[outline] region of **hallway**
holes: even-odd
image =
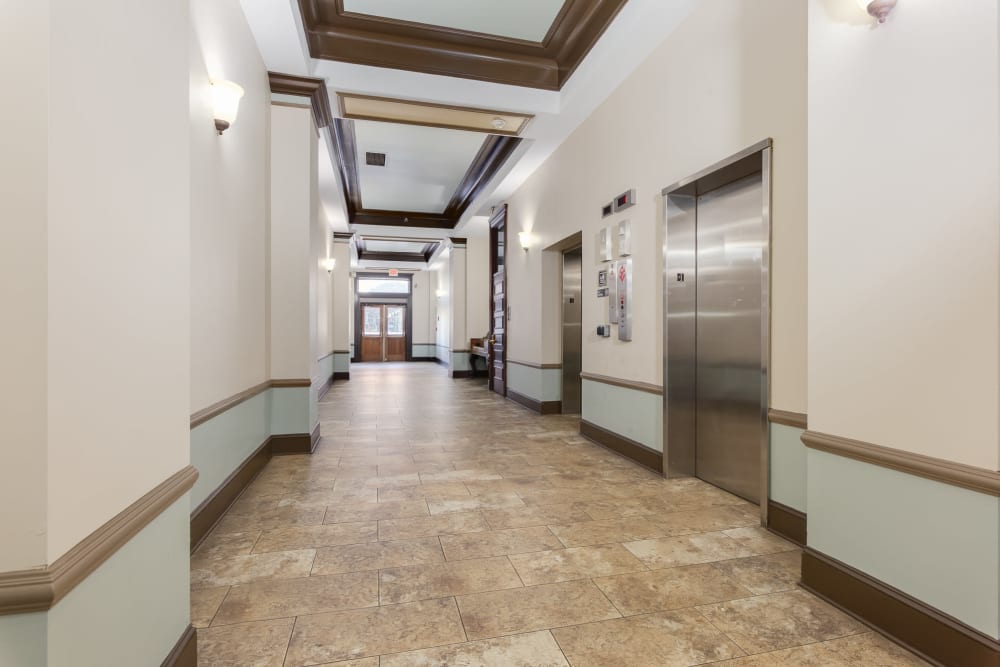
[[[694,479],[667,481],[580,437],[576,417],[537,415],[488,391],[481,381],[451,380],[440,365],[412,363],[353,365],[350,382],[337,382],[319,404],[323,438],[314,454],[275,457],[234,504],[191,558],[191,618],[198,631],[199,665],[268,667],[335,664],[353,667],[418,665],[589,666],[626,665],[915,665],[926,664],[799,588],[799,549],[759,527],[757,507]]]

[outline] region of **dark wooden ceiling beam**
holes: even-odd
[[[441,214],[417,212],[397,211],[366,209],[360,209],[355,212],[353,218],[349,221],[353,224],[406,227],[450,229],[454,228],[457,221]]]
[[[476,198],[485,190],[489,183],[520,143],[521,139],[507,136],[489,135],[484,142],[444,211],[444,215],[458,220]]]
[[[309,99],[316,125],[319,128],[327,127],[333,120],[331,104],[325,80],[320,78],[305,77],[269,71],[268,75],[271,93],[283,94],[304,97]]]

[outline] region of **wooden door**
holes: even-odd
[[[361,307],[362,315],[361,362],[374,361],[380,362],[384,360],[384,340],[383,333],[384,327],[383,306],[374,304],[363,304]]]
[[[406,361],[406,306],[400,305],[384,305],[383,309],[384,335],[384,361]]]
[[[508,309],[505,274],[507,241],[506,216],[507,209],[504,205],[495,211],[490,220],[490,255],[492,279],[489,298],[491,317],[490,332],[487,341],[489,388],[506,397],[506,377],[507,317]]]
[[[383,362],[388,361],[406,361],[406,306],[389,304],[362,304],[362,324],[361,361]]]

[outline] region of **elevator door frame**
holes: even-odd
[[[759,172],[762,184],[762,220],[765,243],[761,258],[761,390],[763,398],[760,419],[760,470],[759,501],[761,524],[766,526],[768,517],[770,441],[767,414],[770,397],[770,372],[771,360],[770,327],[771,308],[770,299],[771,261],[772,139],[766,139],[662,190],[664,200],[662,225],[663,235],[663,435],[663,474],[667,477],[696,476],[696,430],[683,434],[685,425],[675,412],[672,420],[671,387],[695,379],[685,375],[695,370],[684,367],[683,360],[674,359],[674,377],[669,363],[671,326],[667,315],[671,313],[670,286],[677,278],[670,256],[668,225],[670,221],[690,224],[695,234],[697,196]],[[671,442],[672,421],[674,431],[681,430],[676,442]],[[677,335],[685,334],[679,321]]]

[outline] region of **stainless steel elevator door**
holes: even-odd
[[[562,345],[563,354],[562,367],[562,413],[579,414],[581,409],[582,334],[582,248],[577,248],[564,253],[563,258],[562,325],[563,332]]]
[[[766,404],[762,380],[762,343],[764,311],[762,307],[762,257],[768,242],[763,214],[763,183],[761,173],[739,180],[702,195],[697,200],[696,379],[696,467],[698,477],[755,503],[760,501],[761,463],[761,422]]]

